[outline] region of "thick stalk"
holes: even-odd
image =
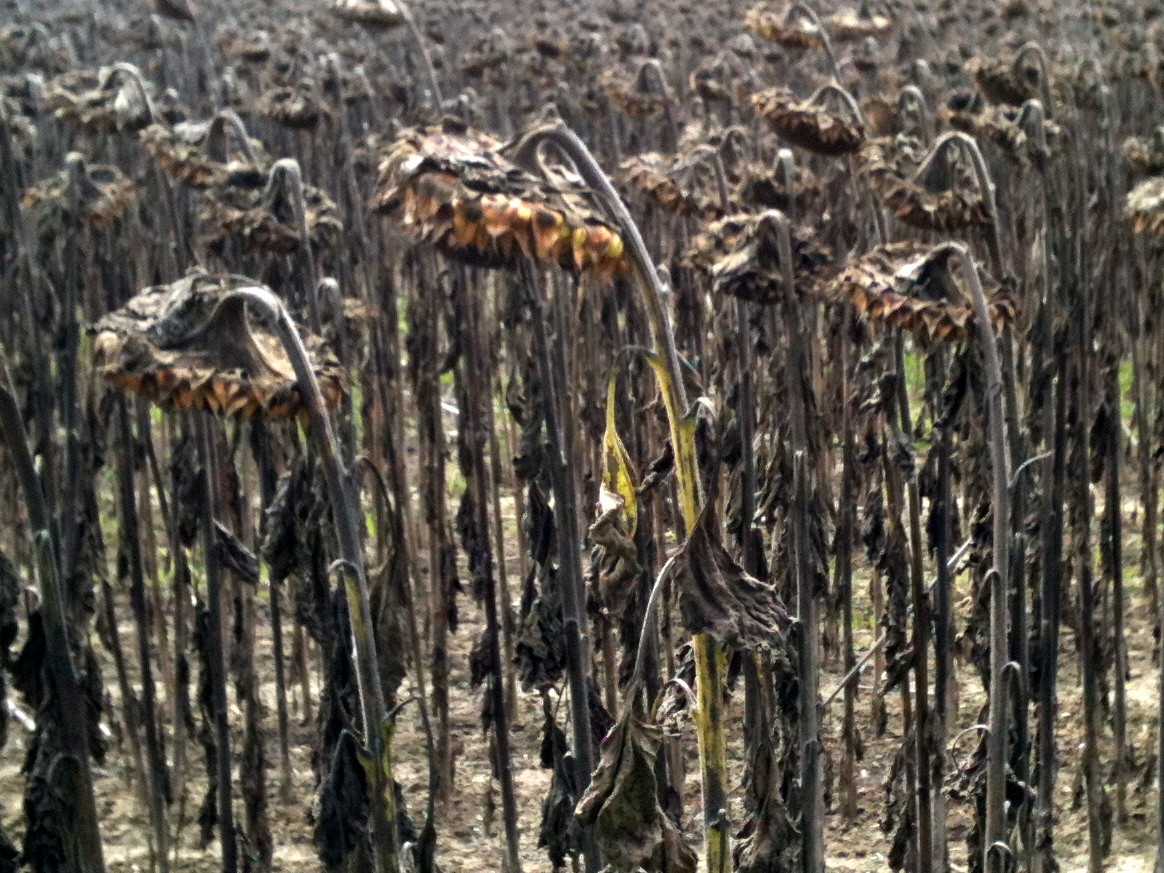
[[[913,637],[915,689],[914,734],[916,765],[916,791],[918,858],[918,869],[923,873],[934,870],[933,862],[931,777],[932,773],[928,724],[929,716],[928,689],[929,614],[928,599],[925,589],[920,499],[917,477],[913,475],[907,483],[908,508],[910,531],[910,580],[913,605]],[[905,372],[904,343],[900,331],[894,343],[897,374],[896,380],[899,426],[903,434],[913,434]]]
[[[1112,718],[1114,741],[1114,763],[1112,776],[1115,783],[1117,821],[1125,823],[1128,817],[1126,792],[1127,770],[1126,765],[1127,697],[1126,693],[1127,653],[1125,637],[1122,538],[1120,465],[1122,423],[1121,414],[1121,395],[1118,366],[1110,366],[1107,374],[1108,414],[1116,420],[1109,424],[1105,469],[1107,480],[1105,512],[1108,518],[1107,531],[1109,543],[1112,578],[1112,628],[1115,657],[1114,696]]]
[[[238,863],[232,800],[232,760],[228,705],[225,680],[226,674],[222,608],[222,571],[216,555],[214,519],[217,502],[217,447],[213,445],[212,428],[208,416],[195,413],[193,417],[196,431],[203,474],[203,509],[199,518],[204,551],[210,641],[208,655],[216,748],[217,812],[221,846],[223,873],[237,873]]]
[[[505,698],[500,649],[500,621],[498,613],[492,549],[489,537],[488,501],[489,481],[484,458],[485,436],[482,405],[491,400],[478,365],[483,360],[478,337],[479,315],[462,272],[458,280],[459,304],[464,307],[461,324],[463,352],[455,377],[459,388],[465,456],[467,488],[472,499],[473,527],[481,542],[479,590],[485,612],[490,668],[487,691],[492,709],[497,771],[501,790],[506,847],[505,873],[520,873],[521,866],[517,825],[517,803],[513,777],[508,715]]]
[[[1057,765],[1055,753],[1054,729],[1057,718],[1057,682],[1061,589],[1061,571],[1063,544],[1063,512],[1066,476],[1067,436],[1067,375],[1066,356],[1060,352],[1058,358],[1053,417],[1049,407],[1045,417],[1052,422],[1052,455],[1043,476],[1051,484],[1045,491],[1042,525],[1042,574],[1040,598],[1039,663],[1037,758],[1038,780],[1036,799],[1034,873],[1049,873],[1055,869],[1053,852],[1054,792]]]
[[[990,677],[987,749],[987,791],[983,870],[991,871],[993,861],[1002,857],[995,849],[997,844],[1005,844],[1006,733],[1007,693],[1004,673],[1007,662],[1007,606],[1010,515],[1009,492],[1009,459],[1002,398],[1003,384],[1000,358],[987,304],[977,270],[966,248],[958,243],[948,246],[955,253],[963,282],[971,297],[978,336],[986,369],[986,399],[993,492],[992,501],[992,567],[988,577],[991,586],[990,635]]]

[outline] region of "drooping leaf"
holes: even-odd
[[[790,616],[774,587],[751,576],[733,560],[724,544],[712,501],[708,501],[690,535],[675,558],[674,571],[678,586],[679,606],[684,627],[692,634],[709,633],[718,640],[734,647],[752,650],[774,648],[783,640],[790,626]]]
[[[628,708],[603,742],[601,760],[586,791],[579,802],[577,814],[582,822],[591,827],[595,841],[613,871],[632,873],[640,869],[649,873],[695,873],[697,862],[695,853],[684,841],[681,833],[665,814],[658,802],[655,774],[655,759],[662,741],[662,730],[639,721]]]

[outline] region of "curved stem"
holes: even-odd
[[[648,253],[641,234],[611,182],[580,138],[563,123],[553,123],[533,129],[515,146],[514,161],[523,166],[535,165],[538,148],[547,141],[554,144],[571,160],[604,209],[619,227],[649,324],[654,353],[652,357],[667,414],[675,459],[681,512],[687,533],[695,529],[703,499],[697,465],[694,427],[687,414],[688,405],[678,352],[664,305],[664,291],[657,271]],[[694,641],[699,709],[696,719],[703,784],[706,873],[727,873],[731,868],[728,820],[726,738],[722,701],[726,667],[726,651],[707,634],[697,634]]]
[[[988,225],[988,246],[991,258],[991,266],[997,278],[1001,279],[1004,272],[1004,263],[1001,246],[1001,231],[993,184],[984,158],[976,140],[971,136],[961,131],[950,131],[939,136],[914,174],[914,181],[924,179],[934,162],[951,149],[959,149],[969,160],[974,171],[976,185],[985,204],[990,221]]]
[[[321,333],[322,321],[319,303],[319,291],[306,216],[306,206],[304,186],[300,166],[295,159],[280,159],[271,169],[262,200],[264,204],[269,204],[280,193],[289,200],[293,208],[299,242],[296,248],[296,263],[300,296],[306,299],[310,329],[316,333]]]
[[[1010,526],[1009,457],[1002,401],[1003,381],[1000,357],[985,296],[977,270],[966,246],[954,243],[945,247],[954,255],[962,280],[970,295],[986,371],[986,399],[993,486],[992,509],[993,565],[988,574],[991,596],[990,641],[990,677],[987,749],[987,799],[986,808],[984,870],[991,870],[992,848],[1006,839],[1005,811],[1007,688],[1004,674],[1008,658],[1007,646],[1008,548]]]
[[[785,17],[786,21],[790,22],[798,15],[810,21],[817,29],[821,37],[822,47],[830,63],[834,77],[839,81],[840,77],[840,71],[838,62],[832,46],[831,41],[823,24],[814,10],[805,3],[799,2],[792,5],[788,10]]]
[[[249,135],[244,123],[233,109],[224,109],[216,113],[211,121],[207,135],[205,149],[209,158],[220,163],[227,163],[229,159],[228,142],[226,135],[227,131],[232,132],[239,147],[250,164],[258,166],[258,158],[252,146]]]
[[[366,751],[370,759],[371,783],[371,809],[370,826],[377,873],[394,873],[398,870],[396,812],[391,765],[391,732],[380,678],[369,591],[360,532],[359,511],[354,501],[349,474],[342,466],[335,434],[301,336],[286,309],[270,290],[259,286],[236,288],[228,297],[241,298],[269,319],[291,362],[308,420],[310,436],[315,446],[328,491],[344,573],[344,584],[349,613]]]
[[[636,79],[640,82],[647,78],[649,73],[662,95],[664,103],[664,113],[670,139],[666,150],[673,151],[679,149],[680,137],[677,119],[676,104],[673,93],[667,82],[660,61],[655,58],[650,58],[640,66]]]

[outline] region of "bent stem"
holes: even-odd
[[[301,336],[282,303],[267,288],[252,286],[234,290],[229,296],[240,298],[260,312],[269,320],[291,362],[309,425],[309,435],[317,452],[326,484],[335,524],[350,621],[364,736],[366,763],[370,782],[371,806],[370,826],[376,870],[380,873],[396,873],[398,867],[395,796],[393,792],[391,758],[391,729],[380,680],[367,575],[363,557],[358,509],[354,503],[349,474],[341,464],[336,437]]]
[[[639,230],[611,182],[580,138],[560,121],[533,129],[515,145],[514,161],[521,166],[536,167],[537,150],[545,143],[552,143],[568,157],[621,232],[630,266],[648,320],[653,348],[650,359],[658,380],[667,415],[675,460],[680,508],[687,533],[695,528],[703,499],[697,467],[694,421],[687,415],[688,403],[674,337],[665,309],[662,285]],[[699,747],[704,809],[704,853],[707,873],[728,873],[732,869],[728,820],[726,738],[722,691],[726,678],[726,651],[704,632],[693,637],[698,705],[696,724]]]
[[[993,488],[992,510],[993,566],[989,574],[991,598],[990,638],[991,678],[989,696],[987,751],[987,794],[984,851],[984,869],[989,871],[996,856],[992,849],[1006,840],[1005,815],[1006,766],[1005,762],[1007,689],[1004,675],[1007,663],[1008,534],[1010,529],[1009,458],[1002,402],[1003,381],[1000,358],[981,281],[968,251],[961,243],[944,246],[955,257],[962,280],[971,298],[979,341],[982,347],[986,371],[986,395]]]

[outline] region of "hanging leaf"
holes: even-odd
[[[641,723],[628,708],[603,742],[601,760],[589,786],[579,802],[577,815],[584,825],[590,826],[596,843],[613,871],[631,873],[640,869],[649,873],[695,873],[697,862],[695,852],[686,845],[679,830],[664,813],[658,802],[655,773],[655,761],[663,736],[661,729]]]
[[[700,514],[694,530],[675,557],[674,572],[678,584],[680,612],[684,626],[690,634],[709,633],[719,641],[733,647],[752,650],[772,648],[782,642],[790,626],[790,617],[775,588],[751,576],[733,560],[725,547],[713,507],[715,501],[709,500]]]
[[[319,849],[320,860],[329,870],[340,867],[347,856],[363,839],[367,831],[369,812],[369,789],[367,775],[361,762],[357,743],[349,732],[343,731],[335,748],[325,785],[321,789],[319,814],[315,830],[315,836]]]

